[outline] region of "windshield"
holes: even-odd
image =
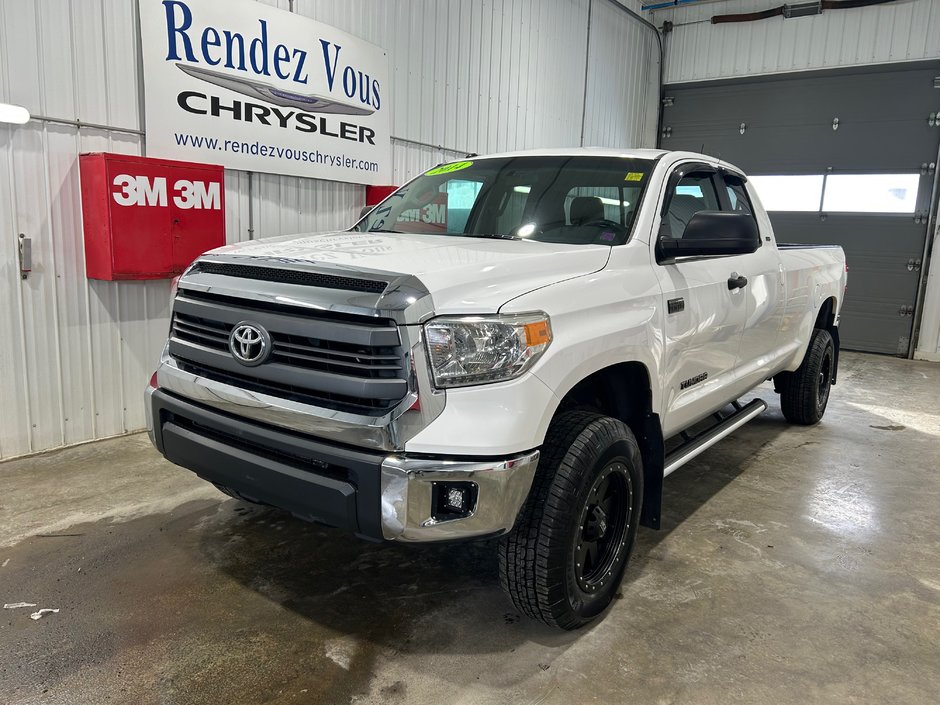
[[[431,234],[447,236],[512,238],[555,243],[617,245],[627,241],[652,167],[653,161],[615,157],[566,156],[528,156],[496,159],[465,160],[436,167],[399,189],[358,223],[352,230]]]

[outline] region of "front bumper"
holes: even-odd
[[[325,523],[373,540],[444,541],[502,534],[511,529],[530,489],[539,456],[538,451],[492,460],[422,458],[353,448],[227,414],[148,386],[146,404],[151,441],[164,456],[209,481],[234,489],[247,497],[288,510],[302,519]],[[466,517],[441,519],[434,516],[433,491],[435,483],[472,483],[476,487],[475,504]]]

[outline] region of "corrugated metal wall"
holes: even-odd
[[[658,95],[659,63],[649,61],[649,56],[659,56],[659,45],[656,36],[647,28],[605,0],[595,0],[592,6],[584,122],[584,144],[598,146],[646,145],[654,146],[659,104]],[[638,76],[632,80],[623,80],[625,67]],[[646,71],[645,80],[637,80]]]
[[[672,20],[677,27],[666,39],[666,83],[673,83],[769,73],[940,57],[940,3],[935,0],[909,0],[878,6],[844,10],[827,10],[817,16],[790,19],[774,18],[753,22],[712,25],[708,19],[717,14],[754,12],[781,5],[774,0],[728,0],[724,2],[688,5],[672,10],[653,13],[654,22],[660,26],[663,20]]]
[[[155,362],[169,324],[169,282],[102,282],[85,280],[77,156],[85,151],[142,152],[136,4],[123,0],[0,0],[0,101],[25,105],[35,115],[98,123],[119,129],[99,130],[35,121],[23,126],[0,125],[0,410],[0,459],[139,429],[143,426],[142,390]],[[655,117],[657,56],[651,34],[604,0],[593,0],[596,35],[591,46],[588,103],[584,103],[589,0],[296,0],[294,9],[388,48],[392,83],[393,135],[393,178],[398,184],[434,164],[472,152],[579,144],[584,121],[585,143],[651,147],[655,140]],[[226,225],[228,242],[292,232],[335,229],[350,226],[364,201],[363,186],[272,175],[226,171]],[[25,281],[18,274],[17,235],[20,231],[33,239],[34,273]],[[249,232],[249,177],[252,181],[253,233]],[[269,3],[289,10],[287,0]]]

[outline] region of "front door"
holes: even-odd
[[[663,419],[664,435],[668,437],[686,428],[723,405],[729,397],[729,388],[734,385],[735,366],[746,316],[746,296],[742,288],[729,289],[729,276],[743,269],[749,255],[734,256],[677,258],[674,262],[656,265],[664,298],[665,324]],[[676,168],[681,177],[667,180],[671,192],[667,194],[658,236],[680,238],[689,220],[696,212],[721,210],[718,187],[720,178],[715,168],[702,164],[685,164]]]

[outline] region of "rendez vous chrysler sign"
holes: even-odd
[[[388,183],[391,177],[390,130],[386,51],[327,25],[250,0],[143,0],[139,2],[143,51],[147,155],[221,164],[230,168],[369,184]]]

